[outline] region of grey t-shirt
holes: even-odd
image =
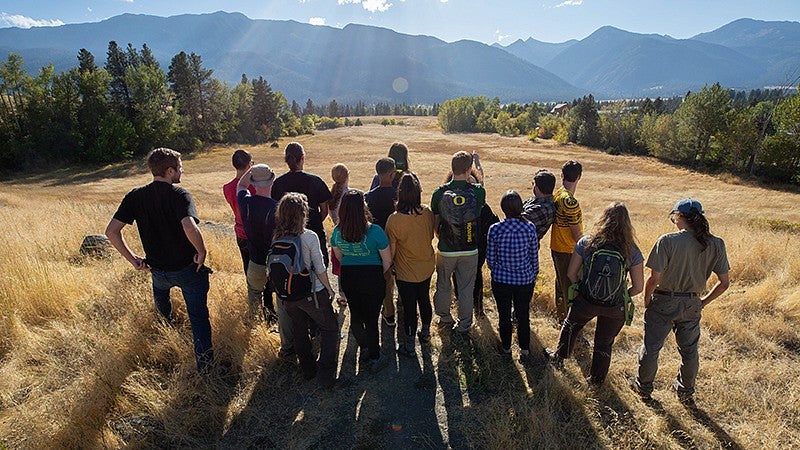
[[[706,251],[701,251],[702,247],[691,231],[683,230],[667,234],[660,236],[649,255],[646,265],[652,270],[662,273],[657,289],[673,292],[686,292],[701,293],[705,291],[708,278],[713,271],[717,275],[728,273],[730,268],[724,242],[721,238],[710,236]]]
[[[591,251],[587,252],[587,248],[590,237],[585,235],[577,242],[574,248],[574,252],[581,256],[583,259],[584,268],[589,265],[592,253]],[[626,262],[628,268],[641,264],[644,260],[641,250],[634,243],[630,251],[630,255],[627,257]]]

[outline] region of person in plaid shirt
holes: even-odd
[[[522,216],[535,225],[539,242],[549,230],[555,218],[556,209],[553,197],[553,192],[556,181],[555,175],[546,169],[540,169],[535,173],[532,184],[534,196],[524,202]]]
[[[526,359],[529,355],[530,332],[529,317],[529,309],[535,282],[539,269],[538,261],[539,241],[536,232],[536,226],[522,217],[523,205],[520,195],[515,191],[509,190],[501,198],[501,208],[507,218],[493,225],[489,228],[486,259],[491,272],[491,284],[499,315],[499,331],[501,340],[500,353],[506,355],[510,354],[512,328],[511,317],[512,303],[517,321],[518,344],[521,350],[521,359]]]

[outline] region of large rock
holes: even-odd
[[[80,248],[80,254],[86,256],[96,258],[103,258],[110,257],[111,255],[112,246],[109,240],[105,235],[97,234],[85,236]]]

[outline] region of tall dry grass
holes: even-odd
[[[645,406],[626,386],[636,369],[635,351],[642,339],[641,302],[633,326],[625,328],[617,339],[607,386],[596,392],[585,387],[588,350],[580,350],[561,373],[536,360],[527,366],[495,355],[496,319],[487,283],[488,319],[479,320],[470,340],[462,341],[438,332],[416,361],[399,359],[376,377],[358,373],[352,339],[341,340],[339,385],[329,393],[301,381],[294,367],[277,359],[278,336],[270,330],[245,328],[246,292],[239,255],[230,231],[231,215],[220,189],[232,176],[229,146],[185,159],[184,184],[196,198],[213,273],[209,301],[216,353],[234,365],[230,377],[203,379],[195,373],[188,322],[178,291],[173,293],[178,319],[174,328],[161,325],[154,315],[148,275],[134,270],[117,255],[108,260],[80,259],[77,250],[84,235],[102,232],[124,193],[150,180],[142,170],[128,166],[87,173],[62,173],[55,179],[30,177],[4,183],[0,195],[0,386],[0,445],[16,448],[71,447],[244,447],[452,447],[507,448],[532,447],[640,448],[717,447],[775,448],[800,446],[800,390],[793,381],[800,376],[800,257],[800,237],[790,226],[775,230],[769,220],[800,225],[800,195],[741,183],[733,184],[647,159],[608,155],[579,147],[495,136],[440,134],[432,119],[408,118],[404,127],[372,126],[332,130],[301,139],[307,150],[307,169],[328,179],[331,164],[344,161],[351,170],[351,187],[367,188],[375,163],[396,139],[410,144],[413,170],[420,174],[426,198],[443,177],[456,150],[481,151],[490,203],[498,211],[499,196],[511,187],[529,196],[532,173],[541,166],[556,171],[567,158],[579,159],[586,168],[576,196],[583,205],[587,229],[609,201],[627,202],[645,256],[659,235],[673,229],[666,216],[675,199],[690,195],[703,201],[714,233],[725,238],[731,262],[732,288],[704,311],[697,411],[684,409],[667,388],[678,367],[678,352],[671,337],[663,348],[654,406]],[[551,314],[553,273],[548,249],[544,246],[532,315],[532,353],[555,344],[558,332]],[[284,171],[280,149],[249,147],[257,160]],[[134,227],[125,227],[125,236],[134,247],[140,247]],[[384,328],[384,347],[394,343]]]

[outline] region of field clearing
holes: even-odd
[[[350,187],[368,188],[376,163],[396,140],[409,145],[411,166],[422,182],[425,200],[446,175],[451,155],[458,150],[479,151],[485,172],[488,202],[499,213],[499,198],[508,188],[530,197],[533,172],[544,167],[558,174],[564,160],[577,158],[585,168],[575,196],[581,203],[587,230],[608,202],[622,200],[628,205],[642,251],[646,256],[658,236],[675,228],[666,217],[676,199],[690,196],[702,201],[713,232],[725,239],[731,263],[731,288],[704,311],[696,410],[685,409],[668,388],[680,361],[672,337],[661,352],[654,405],[646,406],[627,386],[627,378],[636,372],[636,350],[642,339],[642,298],[638,295],[636,319],[617,339],[607,385],[595,393],[583,381],[592,351],[583,348],[561,373],[536,360],[530,365],[504,360],[495,353],[497,319],[488,281],[486,287],[487,319],[480,319],[466,342],[435,331],[432,344],[418,353],[418,360],[395,359],[393,330],[382,326],[384,349],[395,362],[377,375],[356,371],[355,341],[347,338],[347,309],[343,310],[339,381],[331,392],[304,381],[298,369],[277,358],[278,335],[261,326],[251,331],[242,322],[246,308],[246,287],[232,230],[232,215],[220,187],[234,176],[229,160],[234,147],[220,147],[184,158],[183,186],[194,194],[213,270],[209,303],[217,355],[233,363],[234,373],[227,378],[205,380],[195,374],[190,332],[180,294],[172,292],[182,323],[171,329],[155,321],[149,277],[132,269],[121,257],[97,261],[77,257],[83,235],[102,233],[125,192],[152,179],[142,161],[84,171],[74,169],[19,178],[0,184],[0,331],[0,448],[87,447],[259,447],[604,448],[790,448],[800,446],[800,363],[800,235],[771,229],[768,220],[800,224],[800,195],[677,168],[646,158],[610,155],[574,145],[480,134],[442,134],[434,118],[406,118],[403,126],[382,126],[372,117],[363,126],[336,129],[298,138],[307,150],[306,169],[330,182],[330,166],[341,161],[351,169]],[[532,355],[556,344],[558,331],[552,318],[553,269],[546,238],[540,256],[541,271],[532,310]],[[283,174],[283,139],[278,149],[266,146],[245,147],[255,158]],[[134,248],[141,248],[132,226],[124,234]]]

